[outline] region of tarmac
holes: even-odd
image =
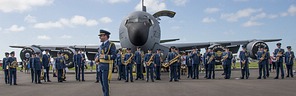
[[[244,79],[244,80],[239,79],[240,75],[240,70],[232,70],[232,76],[230,80],[225,80],[222,74],[222,71],[216,71],[216,79],[208,80],[204,78],[204,73],[200,73],[200,79],[193,79],[189,78],[185,75],[181,75],[181,80],[178,82],[169,82],[168,73],[166,72],[162,72],[161,79],[163,80],[157,80],[154,82],[147,82],[144,80],[134,80],[134,83],[128,82],[124,82],[124,80],[118,81],[117,78],[117,73],[113,73],[112,79],[110,84],[110,88],[111,92],[110,96],[296,96],[296,78],[274,79],[275,75],[275,72],[271,72],[269,78],[265,79],[258,80],[258,69],[252,69],[248,80]],[[50,74],[50,78],[52,82],[43,82],[40,84],[31,83],[30,74],[26,74],[23,72],[17,72],[17,85],[13,85],[11,86],[4,83],[3,74],[3,70],[0,73],[0,96],[103,96],[100,83],[94,83],[95,81],[96,74],[85,74],[85,82],[80,82],[75,80],[75,74],[67,74],[67,81],[62,83],[58,83],[56,78]]]

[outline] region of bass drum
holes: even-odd
[[[216,60],[215,58],[216,65],[222,65],[221,59],[222,61],[222,55],[224,50],[224,46],[220,45],[215,45],[213,48],[213,52],[215,52],[216,56]]]

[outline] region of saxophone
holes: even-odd
[[[246,65],[246,61],[247,59],[246,58],[248,58],[248,54],[246,50],[245,52],[245,60],[244,60],[240,63],[242,63],[242,68],[243,70]]]
[[[147,66],[150,66],[153,61],[153,58],[155,54],[153,54],[150,58],[148,62],[147,63],[146,62]]]
[[[44,80],[44,68],[42,68],[41,71],[40,80]],[[40,58],[40,64],[42,64],[42,58]]]
[[[172,64],[178,61],[180,59],[178,58],[182,56],[179,54],[178,55],[167,63],[166,63],[162,66],[167,67],[168,67]]]
[[[208,60],[207,64],[208,64],[213,61],[213,60],[215,56],[212,54],[210,58]]]
[[[133,55],[132,53],[128,60],[123,63],[125,66],[129,64],[130,63],[131,63]]]
[[[267,52],[262,51],[265,53],[263,54],[262,55],[260,59],[259,62],[260,63],[265,59],[266,55]]]
[[[18,66],[18,62],[17,61],[13,61],[12,63],[11,61],[10,68],[17,68]]]
[[[283,52],[279,50],[279,51],[276,56],[276,62],[279,62],[280,57],[283,55]]]
[[[222,62],[226,60],[228,57],[228,52],[224,55],[226,56],[223,56],[222,61],[221,59]]]

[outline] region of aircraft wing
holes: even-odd
[[[204,48],[212,46],[219,45],[226,47],[224,46],[229,47],[230,47],[230,49],[233,53],[236,49],[238,51],[240,45],[242,45],[249,44],[249,43],[258,41],[265,42],[271,42],[280,41],[283,39],[266,39],[258,40],[254,39],[256,40],[249,40],[233,41],[226,41],[214,42],[210,42],[194,43],[186,43],[172,44],[174,43],[166,44],[160,44],[167,47],[169,47],[174,46],[178,48],[180,49],[178,50],[190,50],[193,48],[191,47]]]

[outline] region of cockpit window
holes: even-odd
[[[140,23],[147,22],[148,21],[149,23],[149,19],[147,18],[131,18],[127,20],[127,23]]]

